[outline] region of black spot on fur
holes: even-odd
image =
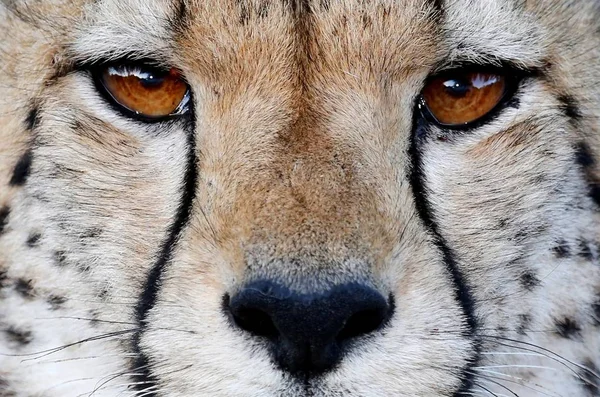
[[[567,258],[571,256],[571,251],[566,241],[562,240],[556,243],[558,244],[553,248],[554,253],[557,258]]]
[[[595,166],[596,161],[588,145],[584,142],[580,142],[574,147],[576,163],[581,167],[589,187],[589,197],[600,207],[600,182],[595,179],[591,168]]]
[[[66,253],[63,251],[56,251],[54,254],[54,261],[58,266],[63,267],[66,265]]]
[[[105,300],[108,299],[110,291],[109,290],[106,286],[102,288],[99,293],[98,296],[101,300]]]
[[[94,310],[90,310],[92,311],[89,311],[89,320],[91,325],[94,326],[98,326],[98,325],[100,322],[99,317],[100,317],[98,312]]]
[[[15,327],[10,327],[4,331],[6,336],[7,336],[8,340],[19,345],[23,346],[29,344],[32,340],[32,335],[31,331],[23,330],[19,329]]]
[[[600,296],[592,305],[592,313],[594,317],[593,321],[594,325],[599,326],[600,326]]]
[[[527,229],[522,229],[518,231],[515,234],[514,239],[517,241],[521,241],[527,237],[528,237],[529,233],[529,230]]]
[[[529,272],[524,272],[521,276],[520,280],[522,285],[526,290],[531,291],[536,287],[540,285],[540,281],[533,273]]]
[[[52,295],[47,298],[47,301],[50,305],[52,310],[57,310],[61,308],[62,306],[67,300],[65,297],[56,295]]]
[[[13,173],[11,179],[9,183],[12,186],[21,186],[25,184],[30,172],[32,161],[33,156],[31,150],[28,150],[19,160],[14,168]]]
[[[562,95],[557,98],[560,103],[560,107],[566,116],[570,118],[573,122],[577,122],[582,118],[582,114],[578,103],[575,98],[570,95]]]
[[[500,335],[506,335],[507,331],[508,333],[508,328],[504,326],[499,326],[495,329],[499,332]]]
[[[77,265],[77,269],[78,269],[82,272],[86,273],[90,271],[91,269],[91,265],[88,263],[78,263]]]
[[[592,261],[593,259],[593,254],[589,243],[583,240],[582,239],[579,243],[579,250],[578,255],[584,259],[588,261]]]
[[[16,397],[17,395],[15,391],[10,387],[10,385],[6,379],[0,377],[0,397]]]
[[[565,318],[556,322],[556,332],[562,337],[571,339],[576,337],[580,335],[581,330],[581,326],[577,322],[572,319],[565,317]]]
[[[578,383],[581,383],[585,391],[587,396],[592,397],[600,397],[600,381],[598,377],[600,370],[591,359],[588,359],[583,362],[581,367],[578,371]]]
[[[595,164],[595,161],[588,146],[585,142],[581,142],[576,145],[575,149],[576,163],[585,169],[591,167]]]
[[[33,290],[32,280],[28,280],[21,278],[20,278],[15,281],[14,289],[23,297],[29,299],[33,298],[34,294],[34,288]]]
[[[589,197],[595,202],[597,206],[600,206],[600,184],[595,182],[591,182],[590,184],[589,193]]]
[[[39,107],[36,105],[32,105],[25,120],[25,124],[27,129],[31,131],[34,130],[39,123]]]
[[[79,237],[82,238],[86,239],[89,238],[95,238],[99,236],[103,233],[103,230],[100,228],[90,228],[81,233]]]
[[[0,269],[0,290],[8,285],[9,278],[6,271]]]
[[[8,217],[10,213],[10,211],[9,207],[5,206],[1,208],[0,209],[0,234],[2,234],[8,222]]]
[[[530,326],[532,320],[530,315],[528,314],[520,314],[519,317],[519,323],[517,328],[517,332],[521,335],[526,335],[527,331],[529,330]]]
[[[38,246],[39,242],[39,241],[41,238],[41,234],[39,233],[33,233],[31,234],[30,234],[26,242],[27,246],[31,248]]]

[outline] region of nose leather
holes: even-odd
[[[275,361],[280,368],[291,373],[321,373],[331,369],[338,363],[347,349],[350,341],[378,330],[385,324],[393,309],[392,305],[375,289],[365,284],[355,283],[336,285],[323,292],[312,294],[297,294],[281,285],[269,280],[260,280],[247,285],[230,299],[229,310],[236,325],[243,330],[255,336],[266,338],[270,343]]]

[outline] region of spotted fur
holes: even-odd
[[[3,0],[0,4],[0,350],[0,396],[258,396],[262,397],[409,396],[600,396],[600,6],[593,0],[158,0]],[[262,278],[273,279],[301,295],[323,291],[333,285],[365,280],[394,301],[394,313],[385,327],[356,342],[333,369],[317,376],[297,377],[278,368],[264,341],[233,326],[224,307],[227,298],[247,283]],[[426,78],[450,67],[477,63],[518,71],[523,75],[514,98],[491,118],[468,130],[448,131],[424,121],[415,107]],[[149,59],[181,70],[193,92],[193,107],[189,117],[162,123],[144,123],[124,116],[99,95],[89,74],[90,65],[126,58]]]

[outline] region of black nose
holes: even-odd
[[[317,294],[298,294],[273,282],[262,280],[248,285],[229,299],[228,308],[236,325],[254,335],[268,338],[271,342],[276,363],[283,369],[292,373],[303,373],[316,374],[329,370],[338,363],[345,347],[350,339],[370,333],[382,327],[391,314],[392,307],[381,294],[371,287],[357,283],[338,285],[325,292]]]

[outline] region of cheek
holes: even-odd
[[[552,217],[554,212],[564,208],[577,188],[578,173],[574,163],[575,153],[566,140],[566,136],[539,126],[524,126],[502,132],[481,140],[457,138],[453,141],[429,143],[424,156],[424,165],[432,208],[439,222],[450,238],[463,235],[476,241],[478,234],[493,230],[501,235],[519,224],[523,227],[540,227]]]
[[[175,130],[160,137],[141,134],[136,138],[94,117],[86,117],[85,111],[56,102],[40,109],[40,123],[36,128],[37,138],[36,145],[32,152],[32,169],[31,178],[25,189],[30,207],[27,211],[41,218],[37,222],[44,225],[46,240],[55,242],[53,249],[61,253],[62,265],[85,270],[90,278],[105,286],[109,280],[112,287],[125,291],[135,291],[143,280],[146,270],[133,271],[132,269],[149,269],[165,238],[181,195],[182,176],[185,165],[186,142],[183,132]],[[126,277],[114,277],[115,268]]]
[[[561,232],[561,224],[568,224],[574,208],[578,207],[582,189],[582,180],[575,162],[574,150],[567,141],[568,135],[561,130],[538,126],[522,126],[477,140],[475,135],[442,142],[429,142],[425,148],[424,165],[431,209],[442,235],[459,260],[459,265],[473,277],[480,277],[472,282],[478,285],[499,286],[502,291],[494,291],[491,287],[476,291],[478,299],[487,299],[498,294],[513,294],[512,288],[521,288],[515,283],[521,279],[525,268],[536,268],[547,262],[546,254]],[[533,253],[539,253],[540,257],[532,258]]]

